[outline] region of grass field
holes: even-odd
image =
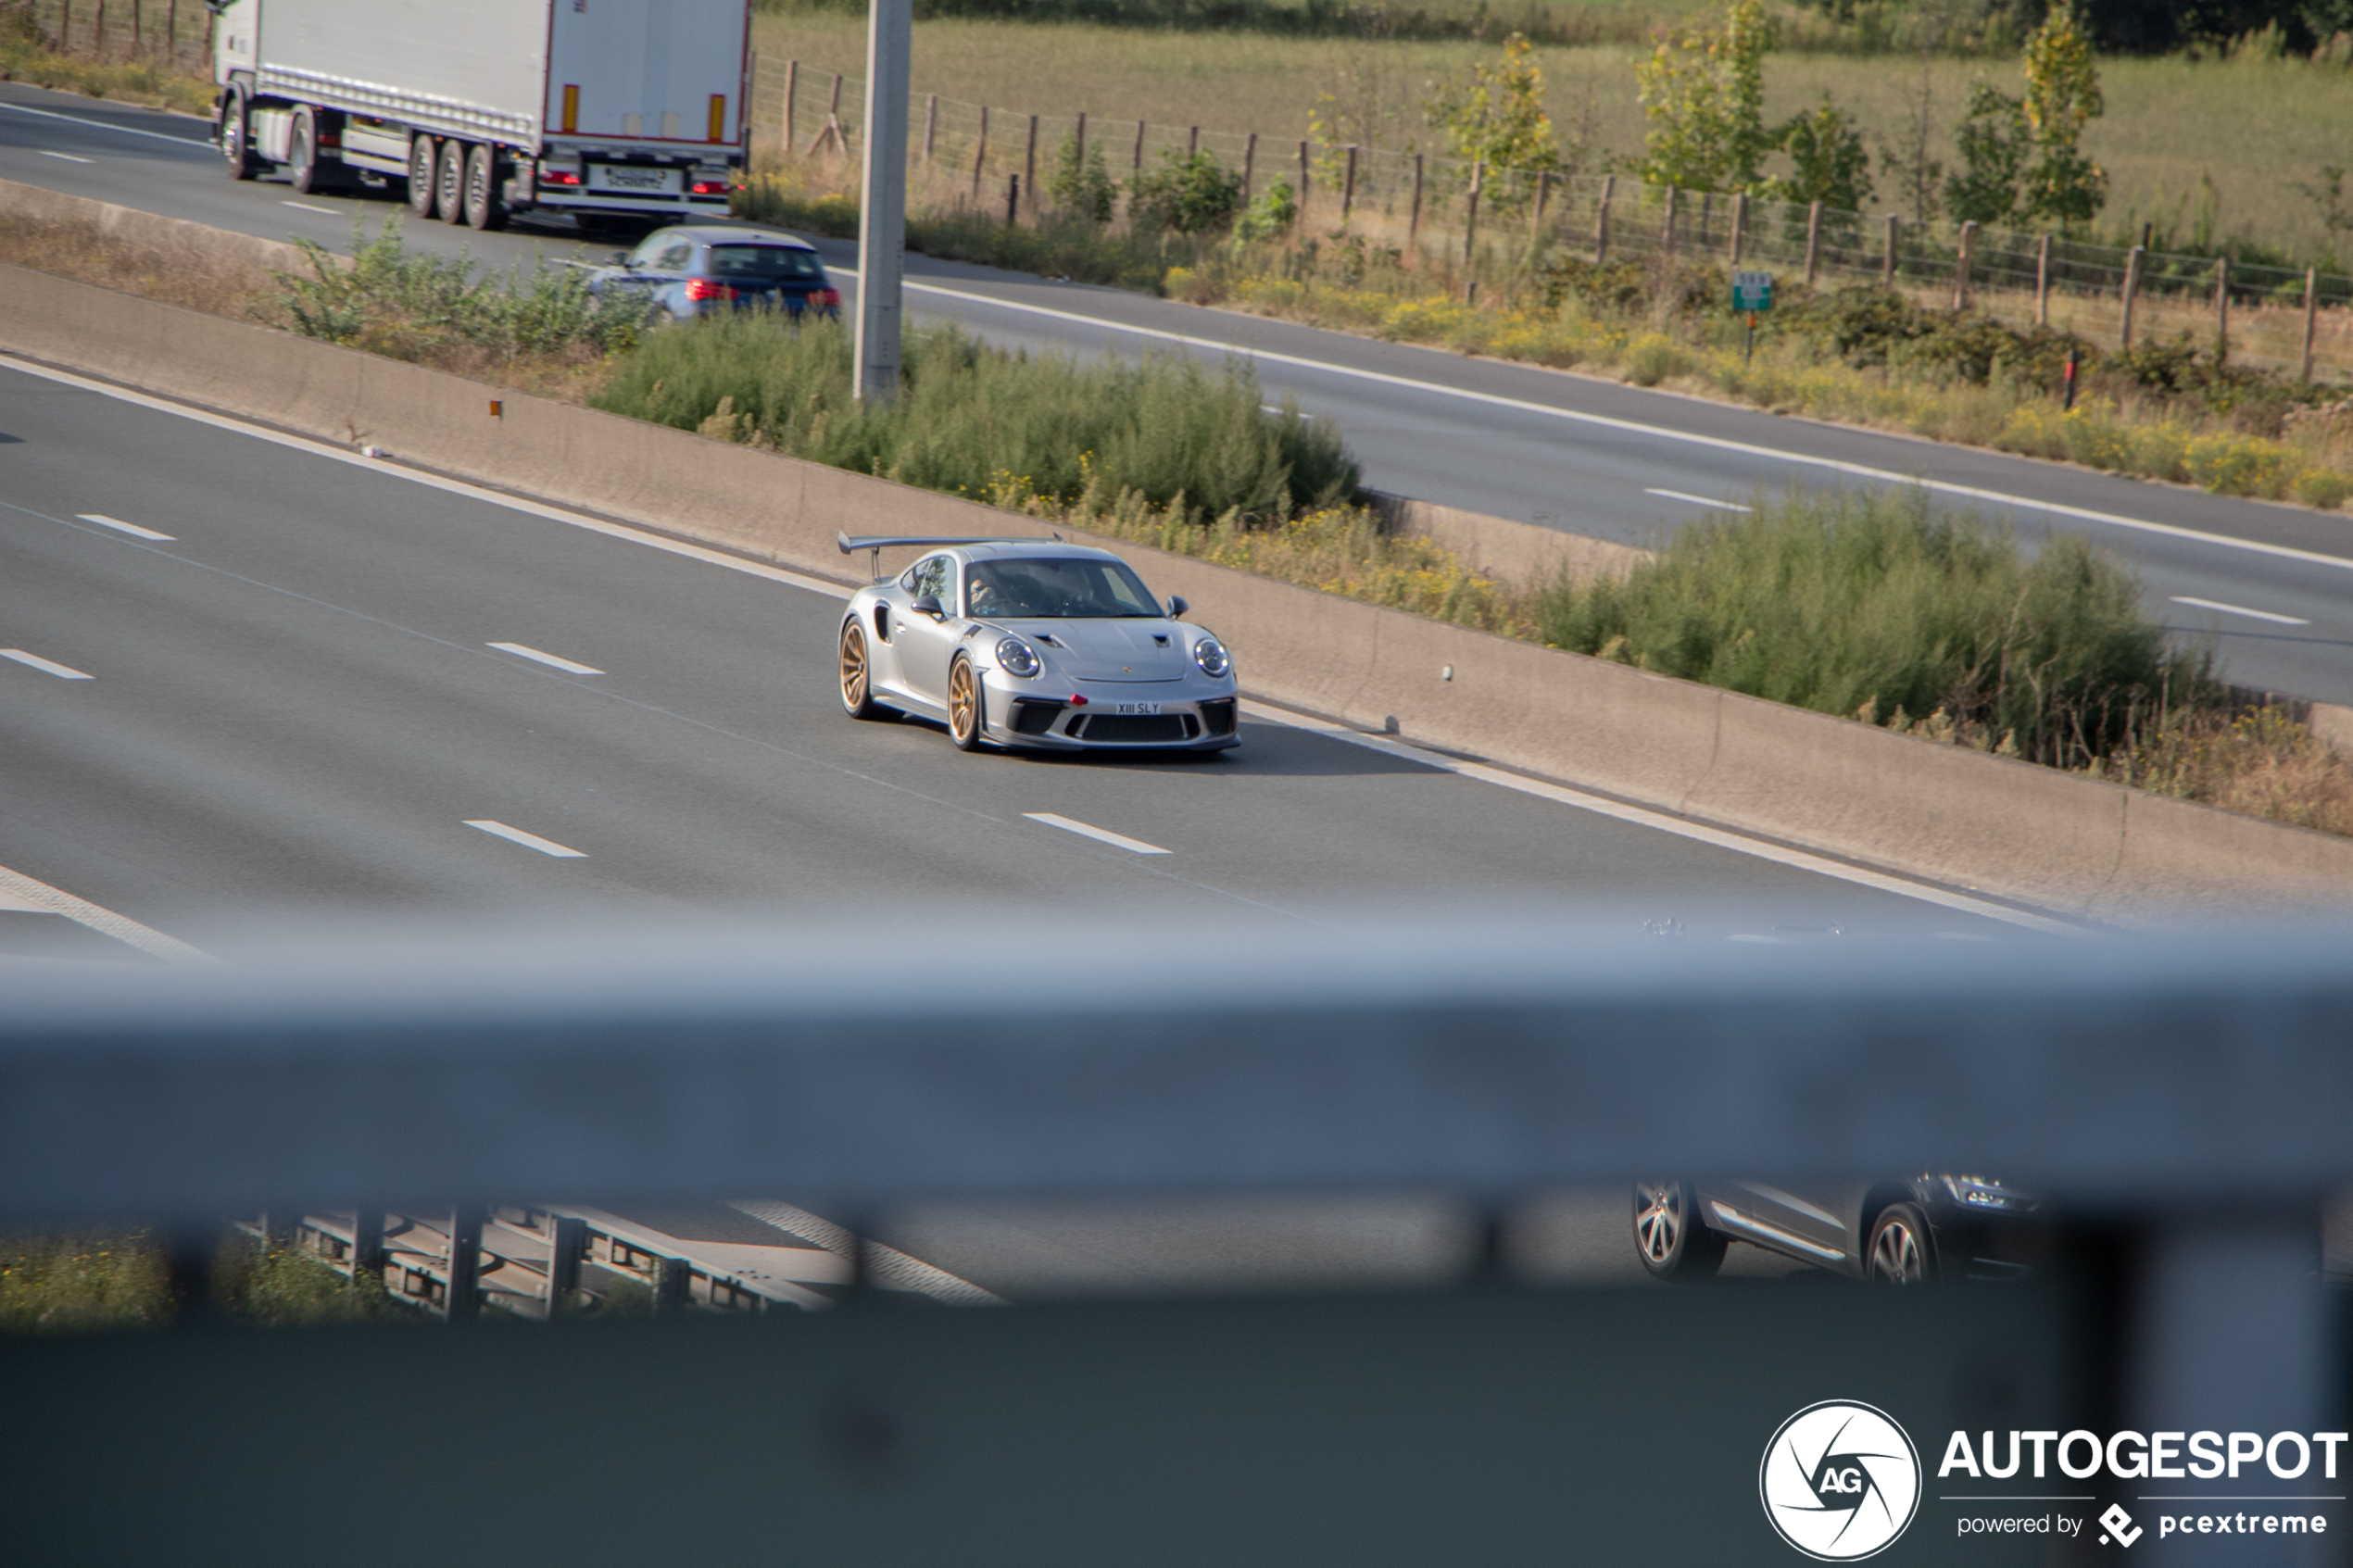
[[[1470,42],[1382,43],[958,19],[920,21],[914,31],[913,91],[1024,113],[1073,114],[1299,139],[1319,92],[1353,93],[1395,127],[1382,143],[1429,142],[1416,111],[1426,83],[1494,50]],[[2216,191],[2217,232],[2243,232],[2311,260],[2330,243],[2316,203],[2295,186],[2316,182],[2322,165],[2353,163],[2343,140],[2353,74],[2342,61],[2269,60],[2244,55],[2235,58],[2108,59],[2102,67],[2108,112],[2086,132],[2085,150],[2111,172],[2111,197],[2100,228],[2120,232],[2153,219],[2188,237],[2209,178]],[[1917,105],[1924,70],[1916,56],[1790,53],[1767,63],[1768,117],[1785,117],[1827,93],[1859,114],[1869,138],[1897,136]],[[1593,146],[1621,156],[1640,150],[1643,123],[1631,89],[1636,48],[1610,44],[1541,51],[1553,119],[1566,134],[1590,123]],[[834,11],[760,16],[754,40],[764,63],[798,57],[806,69],[863,75],[863,19]],[[2018,69],[2007,59],[1938,58],[1926,66],[1935,155],[1952,162],[1951,132],[1973,81],[2018,90]],[[1895,207],[1894,180],[1879,175],[1879,210]],[[2353,234],[2338,233],[2339,247],[2353,253]]]

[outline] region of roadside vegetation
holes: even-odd
[[[177,54],[164,46],[159,36],[145,37],[134,51],[116,30],[107,51],[100,51],[86,31],[79,47],[61,47],[44,22],[54,25],[57,6],[26,0],[0,0],[0,80],[20,82],[38,86],[197,115],[211,114],[213,88],[200,53],[202,7],[191,1],[186,20],[198,30],[195,38],[182,37]]]
[[[153,1327],[167,1322],[174,1310],[165,1253],[157,1238],[148,1231],[58,1230],[24,1233],[0,1238],[0,1332],[79,1332]]]

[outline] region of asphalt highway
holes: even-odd
[[[1653,543],[1677,524],[1792,487],[1926,482],[1940,502],[2010,522],[2030,541],[2059,530],[2084,534],[2129,559],[2142,574],[2152,608],[2186,632],[2213,638],[2230,676],[2245,684],[2353,704],[2353,523],[2335,516],[1739,408],[1600,380],[1364,339],[1121,293],[910,257],[911,308],[918,318],[959,320],[996,342],[1090,353],[1159,350],[1252,358],[1271,397],[1294,395],[1308,412],[1339,422],[1377,488],[1630,543]],[[384,196],[296,196],[282,182],[232,182],[220,169],[201,121],[0,83],[0,175],[256,234],[348,246],[356,217],[373,224],[398,208]],[[531,256],[602,257],[610,241],[585,241],[564,222],[495,234],[409,223],[410,245],[505,263]],[[818,241],[832,269],[854,274],[855,245]]]

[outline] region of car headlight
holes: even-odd
[[[1197,665],[1204,674],[1214,677],[1222,677],[1230,671],[1232,661],[1228,652],[1214,636],[1203,635],[1193,644],[1192,656]]]
[[[1023,678],[1034,677],[1042,670],[1042,660],[1035,649],[1019,638],[1009,636],[1000,640],[995,648],[995,658],[999,668],[1008,674]]]
[[[1939,1178],[1955,1201],[1969,1209],[2010,1211],[2030,1210],[2035,1207],[2035,1200],[2024,1194],[2006,1187],[2000,1182],[1978,1177],[1948,1175]]]

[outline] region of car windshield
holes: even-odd
[[[730,244],[711,246],[708,253],[708,270],[712,277],[747,279],[762,282],[815,281],[823,276],[818,257],[812,251],[781,245]]]
[[[967,614],[1005,618],[1071,618],[1158,617],[1164,613],[1130,569],[1118,561],[1096,559],[1018,558],[975,562],[967,571]]]

